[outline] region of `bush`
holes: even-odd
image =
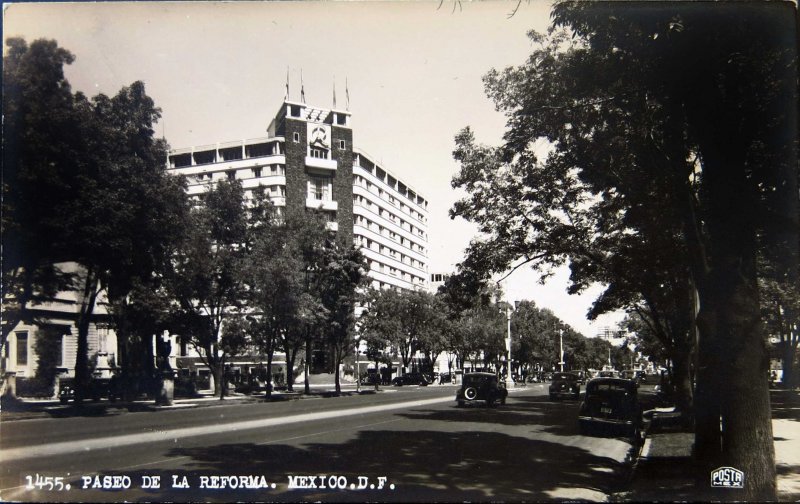
[[[49,398],[53,397],[55,391],[55,387],[53,382],[47,379],[43,379],[36,377],[30,378],[16,377],[16,395],[20,397],[45,398]]]

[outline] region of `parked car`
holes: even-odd
[[[566,398],[579,399],[580,391],[579,377],[577,373],[569,372],[558,372],[553,374],[553,379],[549,387],[549,394],[550,400],[554,400],[562,398]]]
[[[429,380],[424,374],[420,373],[407,373],[407,374],[397,377],[392,380],[392,385],[398,386],[409,385],[415,385],[426,386],[430,384],[432,380]]]
[[[376,373],[366,373],[361,375],[360,382],[361,385],[376,385],[376,384],[380,385],[381,379],[380,375]]]
[[[633,381],[636,384],[637,388],[640,382],[638,372],[630,369],[621,371],[619,377],[625,379]]]
[[[494,406],[498,403],[505,404],[508,393],[505,383],[499,380],[495,373],[479,372],[477,373],[469,373],[464,375],[463,382],[456,395],[457,406],[461,407],[468,403],[473,403],[477,401],[483,401],[488,408]]]
[[[640,383],[646,383],[647,379],[647,375],[645,371],[637,371],[636,374],[638,379]]]
[[[454,383],[456,375],[453,371],[453,373],[449,372],[443,372],[445,373],[440,373],[439,378],[439,383],[442,384],[450,383]]]
[[[115,376],[110,379],[93,378],[89,382],[87,398],[96,402],[103,398],[107,398],[112,402],[122,398],[122,393]],[[75,400],[75,388],[74,379],[70,378],[60,380],[58,398],[63,405]]]
[[[587,383],[584,399],[579,409],[579,426],[582,434],[591,434],[599,432],[604,434],[621,432],[626,435],[633,437],[637,436],[641,426],[641,407],[638,400],[638,391],[634,381],[618,378],[595,378]]]

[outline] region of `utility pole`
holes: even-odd
[[[357,393],[360,393],[360,368],[359,351],[360,341],[356,340],[355,346],[356,372],[356,377]]]
[[[511,307],[509,306],[506,311],[507,317],[507,338],[506,342],[507,352],[507,373],[509,378],[513,381],[513,376],[511,366],[512,361],[511,350]]]

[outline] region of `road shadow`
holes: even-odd
[[[544,431],[560,435],[578,435],[577,417],[580,401],[569,400],[559,401],[551,401],[545,396],[508,397],[506,404],[490,408],[480,403],[468,404],[463,407],[458,407],[454,404],[449,409],[416,409],[412,412],[397,414],[402,417],[418,420],[463,423],[484,423],[511,426],[536,425],[542,427]]]
[[[184,489],[163,488],[158,491],[139,491],[138,495],[125,495],[126,500],[195,501],[271,501],[380,502],[533,501],[574,500],[577,489],[600,498],[621,489],[626,468],[612,459],[593,454],[579,447],[493,432],[390,431],[360,431],[357,437],[344,443],[313,443],[300,446],[243,443],[169,450],[167,457],[189,458],[181,465],[186,469],[162,475],[162,480],[168,481],[174,473],[180,480],[185,475],[192,488]],[[199,489],[199,482],[202,475],[264,475],[265,481],[278,483],[275,489]],[[288,489],[289,476],[342,476],[347,478],[347,488]],[[359,476],[369,478],[369,485],[379,485],[379,477],[386,477],[383,489],[351,490],[350,485],[359,483]],[[155,466],[153,471],[125,472],[134,482],[157,472]],[[80,499],[94,500],[93,495],[81,493]]]

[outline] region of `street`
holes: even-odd
[[[426,501],[539,500],[582,499],[600,501],[623,485],[632,446],[627,440],[580,436],[577,425],[578,401],[550,402],[543,383],[512,389],[506,405],[490,409],[482,406],[456,407],[453,386],[387,387],[383,393],[269,402],[231,403],[138,412],[116,409],[114,414],[45,418],[2,423],[0,475],[0,496],[3,500],[40,501],[259,501],[323,500],[328,501]],[[43,477],[63,478],[51,488]],[[44,488],[36,488],[37,474]]]

